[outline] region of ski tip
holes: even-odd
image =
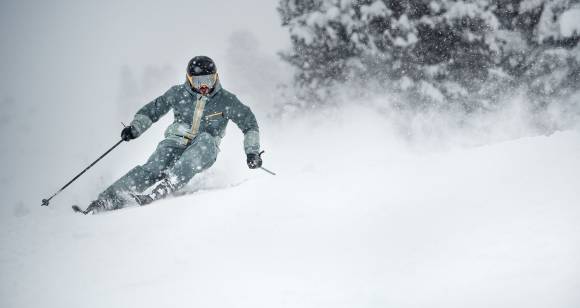
[[[72,206],[73,211],[79,213],[77,212],[83,213],[83,211],[79,206],[75,205]]]

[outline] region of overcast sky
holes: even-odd
[[[52,94],[66,94],[68,85],[75,84],[80,77],[90,83],[108,85],[105,80],[118,78],[121,66],[137,67],[147,64],[159,66],[165,65],[181,67],[195,54],[207,54],[222,62],[229,37],[234,31],[249,30],[258,39],[262,48],[273,54],[285,44],[287,38],[280,26],[276,9],[277,1],[269,0],[234,1],[195,1],[51,1],[3,0],[0,5],[1,75],[0,91],[4,95],[13,96],[28,88],[32,79],[37,86],[40,80],[50,87],[40,89],[47,91],[43,96],[48,97]]]

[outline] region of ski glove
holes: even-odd
[[[122,140],[127,141],[129,141],[138,137],[133,134],[132,126],[127,126],[122,130],[121,135]]]
[[[264,151],[263,151],[258,154],[252,153],[247,154],[247,164],[250,169],[254,169],[259,168],[262,166],[262,161],[261,156]]]

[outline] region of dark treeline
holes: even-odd
[[[554,101],[568,97],[580,88],[580,21],[580,1],[568,0],[484,0],[462,1],[440,0],[280,0],[279,11],[283,25],[289,30],[292,48],[282,53],[282,57],[296,69],[295,82],[300,100],[313,104],[327,104],[337,87],[348,87],[361,92],[377,86],[404,97],[403,104],[411,108],[452,108],[467,111],[496,108],[503,95],[519,90],[529,96],[531,108],[542,108]]]

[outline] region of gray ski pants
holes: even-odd
[[[182,188],[194,175],[203,171],[212,166],[216,159],[219,151],[218,144],[216,138],[207,133],[201,133],[194,138],[190,144],[183,144],[179,138],[167,138],[160,142],[157,148],[145,164],[135,167],[101,193],[97,198],[107,201],[109,209],[115,209],[123,207],[131,198],[128,193],[141,193],[163,178],[168,177],[178,190]]]

